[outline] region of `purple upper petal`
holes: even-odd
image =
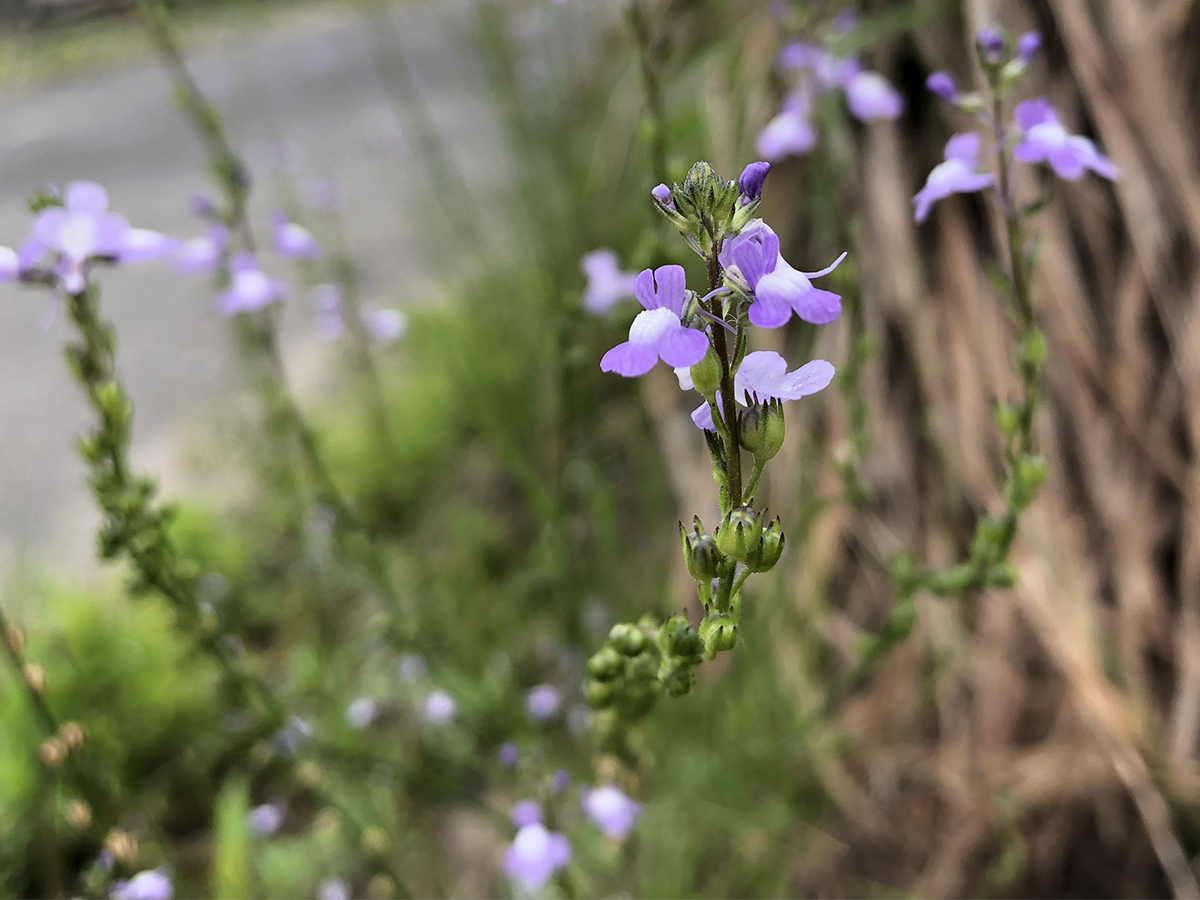
[[[852,114],[861,121],[884,120],[895,120],[903,113],[904,101],[900,93],[881,76],[873,72],[864,71],[856,74],[846,82],[845,89],[848,106]]]
[[[770,121],[758,135],[756,145],[758,153],[769,160],[777,161],[791,155],[802,155],[811,151],[817,142],[817,132],[804,114],[793,110],[784,109]]]
[[[641,812],[641,805],[627,796],[618,788],[612,785],[607,785],[587,792],[583,800],[583,806],[586,814],[601,830],[606,836],[620,841],[629,833]]]
[[[90,181],[78,181],[67,185],[63,196],[64,206],[69,213],[94,218],[99,218],[107,212],[109,200],[107,192],[101,185]]]
[[[530,824],[520,828],[504,856],[504,869],[509,878],[527,892],[534,893],[540,890],[557,871],[569,863],[571,856],[571,847],[563,835],[549,831],[541,824]]]
[[[1027,131],[1037,125],[1049,122],[1058,122],[1058,117],[1047,99],[1039,97],[1025,100],[1018,103],[1014,111],[1014,116],[1018,126],[1023,131]]]

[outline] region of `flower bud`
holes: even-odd
[[[621,676],[624,671],[624,661],[620,654],[610,646],[604,646],[587,661],[587,672],[590,677],[598,681],[605,682],[613,681]]]
[[[121,829],[114,829],[106,836],[104,847],[117,861],[127,866],[132,866],[138,857],[138,845],[136,839],[127,832]]]
[[[663,205],[673,209],[674,205],[670,188],[665,183],[661,183],[651,190],[651,193],[653,198]]]
[[[782,530],[780,520],[778,516],[763,530],[761,540],[757,549],[746,562],[747,567],[753,572],[766,572],[773,568],[782,556],[785,544],[785,536]]]
[[[91,809],[88,804],[79,799],[69,802],[64,813],[67,821],[75,830],[83,832],[90,828],[93,820]]]
[[[686,617],[681,615],[676,615],[669,619],[663,626],[660,632],[660,648],[664,655],[670,657],[691,657],[700,654],[704,647],[697,631],[691,627]]]
[[[757,462],[764,463],[774,457],[782,447],[785,435],[785,428],[782,401],[777,399],[771,399],[759,404],[753,404],[739,415],[739,440],[742,446],[753,453]]]
[[[976,37],[977,47],[983,62],[992,65],[998,64],[1003,56],[1005,48],[1005,37],[998,29],[991,27],[984,27],[979,30]]]
[[[24,666],[23,675],[27,685],[32,692],[38,695],[44,695],[47,681],[45,671],[41,666],[35,663],[28,663]]]
[[[56,737],[45,739],[39,746],[38,755],[43,765],[50,769],[55,770],[62,766],[66,760],[68,753],[65,743]]]
[[[363,830],[360,843],[364,852],[371,856],[383,856],[387,851],[389,842],[387,834],[384,830],[378,827],[369,827]]]
[[[1019,424],[1019,416],[1017,411],[1011,404],[1002,402],[997,405],[996,412],[996,422],[1002,433],[1007,437],[1011,437],[1016,434]]]
[[[744,506],[731,510],[718,529],[716,537],[717,546],[725,556],[738,561],[746,561],[758,548],[761,538],[761,521],[758,513],[752,507]]]
[[[611,628],[608,638],[609,644],[621,654],[632,657],[639,655],[647,647],[648,639],[643,631],[636,626],[626,623],[618,623]]]
[[[719,652],[731,650],[737,645],[737,629],[728,618],[721,616],[708,616],[701,622],[699,633],[704,643],[706,652],[710,658]]]
[[[24,635],[22,631],[15,627],[9,627],[6,632],[5,639],[10,652],[13,654],[20,654],[24,645]]]
[[[85,734],[83,729],[78,722],[72,721],[66,721],[60,727],[58,735],[70,751],[75,752],[79,750],[83,747],[85,740]]]
[[[951,74],[945,71],[937,71],[930,74],[926,80],[926,86],[929,91],[948,103],[955,103],[958,98],[958,88]]]
[[[697,581],[707,582],[718,576],[720,564],[722,560],[716,541],[704,531],[700,520],[696,516],[692,533],[688,532],[683,524],[679,523],[684,561],[690,575]]]
[[[1039,49],[1042,41],[1040,33],[1036,31],[1030,31],[1021,35],[1016,44],[1016,50],[1017,58],[1027,65],[1031,62]]]
[[[609,706],[617,699],[622,687],[621,682],[617,681],[602,682],[595,680],[588,680],[585,689],[585,698],[589,705],[595,708],[603,708]]]
[[[764,181],[769,172],[771,167],[769,162],[759,161],[748,164],[739,178],[739,190],[744,201],[755,201],[760,199]]]
[[[706,398],[712,398],[720,386],[722,370],[720,359],[710,345],[704,357],[697,363],[690,367],[690,375],[694,389]]]

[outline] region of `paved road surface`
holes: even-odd
[[[199,82],[219,100],[235,141],[262,165],[265,144],[285,137],[303,149],[302,169],[312,176],[336,172],[343,203],[354,211],[349,234],[382,299],[401,303],[417,299],[435,274],[422,253],[414,207],[429,197],[413,151],[373,63],[373,43],[381,34],[351,8],[303,11],[268,33],[235,35],[192,61]],[[166,79],[151,65],[137,62],[134,69],[88,77],[69,86],[0,97],[0,243],[19,244],[27,224],[23,201],[36,186],[79,178],[95,179],[108,186],[115,207],[136,223],[182,236],[200,233],[187,208],[190,193],[204,188],[203,161],[195,139],[169,102]],[[72,453],[72,440],[87,420],[85,407],[61,364],[61,345],[69,330],[62,317],[44,333],[45,299],[26,290],[0,287],[0,568],[26,555],[69,571],[89,568],[94,515],[85,499],[82,467]],[[122,367],[137,404],[135,451],[141,464],[166,468],[168,487],[180,484],[179,430],[234,402],[240,385],[229,352],[226,325],[215,315],[205,282],[148,267],[107,276],[103,302],[118,326]],[[487,86],[469,40],[469,8],[461,3],[398,7],[398,32],[440,133],[470,180],[503,172],[503,143],[487,102]],[[290,361],[303,381],[316,381],[311,327],[302,301],[291,305],[286,344]],[[274,207],[270,189],[260,191],[256,213],[262,223]]]

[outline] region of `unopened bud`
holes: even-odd
[[[45,693],[47,682],[45,671],[41,666],[35,663],[27,663],[24,667],[23,673],[24,679],[30,690],[36,694],[41,695]]]
[[[387,852],[389,841],[387,834],[384,830],[378,827],[370,827],[363,830],[361,841],[362,847],[365,853],[376,856],[382,856]]]
[[[65,812],[66,820],[71,827],[78,831],[85,831],[90,828],[93,820],[91,809],[88,804],[77,799],[68,803]]]
[[[716,616],[708,616],[701,623],[699,630],[700,636],[704,643],[707,655],[712,658],[716,653],[731,650],[737,645],[737,629],[728,618]]]
[[[761,522],[758,512],[748,505],[732,509],[718,528],[716,542],[720,550],[725,556],[738,561],[746,561],[758,548],[761,538]]]
[[[607,682],[612,681],[620,677],[624,670],[624,658],[610,646],[604,646],[587,661],[587,672],[590,677],[601,682]]]
[[[690,375],[694,389],[703,396],[707,398],[712,398],[720,387],[722,368],[720,360],[716,353],[710,346],[705,356],[697,363],[690,367]]]
[[[739,414],[739,440],[742,446],[753,453],[757,462],[764,463],[774,457],[782,447],[785,435],[785,428],[782,401],[778,399],[770,399],[762,403],[753,404]]]
[[[52,770],[60,768],[67,759],[68,751],[65,743],[56,737],[46,739],[39,745],[38,756],[43,765]]]
[[[773,568],[782,556],[785,544],[785,536],[782,530],[780,520],[778,516],[763,530],[761,540],[757,549],[746,562],[748,568],[755,572],[766,572]]]
[[[626,623],[618,623],[611,628],[608,639],[609,644],[621,654],[632,657],[642,653],[648,643],[648,639],[643,631],[636,626]]]
[[[691,533],[680,523],[682,551],[686,567],[690,575],[698,581],[707,582],[718,576],[722,557],[714,538],[705,532],[699,518],[695,517]]]
[[[748,164],[739,178],[739,189],[744,201],[755,201],[760,199],[764,182],[771,168],[770,163],[763,161],[759,161]]]
[[[368,883],[366,893],[369,900],[388,900],[394,896],[395,888],[395,884],[389,876],[382,874],[378,874],[371,879]]]
[[[59,736],[64,742],[69,750],[73,752],[80,750],[83,746],[85,741],[85,732],[78,722],[72,721],[66,721],[60,727],[59,732]]]
[[[595,680],[588,680],[585,689],[585,698],[590,706],[599,709],[611,705],[616,699],[621,689],[621,682],[615,680],[606,682]]]
[[[24,635],[22,631],[16,627],[9,627],[6,632],[5,639],[10,652],[14,654],[18,654],[23,650],[24,644]]]
[[[126,831],[122,829],[114,829],[106,836],[104,847],[117,861],[127,866],[131,866],[136,862],[139,850],[136,839]]]

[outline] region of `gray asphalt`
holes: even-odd
[[[198,79],[223,109],[232,137],[256,166],[261,184],[270,185],[268,148],[285,138],[299,148],[301,178],[335,175],[353,246],[380,300],[401,305],[419,300],[437,283],[437,265],[428,255],[419,208],[430,201],[426,179],[374,64],[374,42],[388,38],[353,9],[338,7],[304,13],[268,31],[233,34],[191,61]],[[137,224],[185,237],[201,233],[189,210],[189,195],[206,188],[201,151],[169,99],[166,79],[152,64],[137,61],[129,70],[89,76],[68,85],[0,97],[0,244],[20,245],[29,221],[23,202],[36,187],[84,177],[107,185],[114,207]],[[47,299],[40,293],[10,285],[0,289],[0,570],[25,556],[67,571],[89,568],[94,516],[86,497],[83,470],[71,446],[89,419],[78,390],[63,370],[61,347],[71,330],[62,316],[46,331]],[[147,265],[105,276],[103,304],[119,328],[121,365],[136,403],[135,461],[164,471],[171,490],[187,482],[178,435],[192,439],[231,407],[237,408],[243,393],[224,321],[215,313],[206,281]],[[448,154],[474,185],[502,176],[506,154],[488,99],[488,86],[469,38],[469,7],[455,3],[400,7],[394,12],[402,46]],[[303,300],[290,304],[285,342],[290,363],[302,385],[319,384],[328,353],[319,350]],[[255,215],[264,225],[279,196],[269,188],[257,192]]]

